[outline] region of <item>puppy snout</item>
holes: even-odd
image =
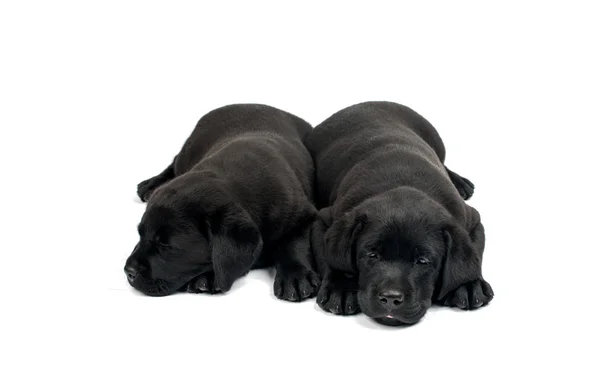
[[[396,290],[385,290],[380,292],[378,296],[380,302],[383,306],[389,310],[396,308],[401,305],[404,301],[404,294]]]
[[[126,263],[124,270],[128,280],[131,283],[137,279],[138,277],[143,271],[143,267],[141,263],[137,260],[134,258],[130,258]]]
[[[129,265],[124,267],[126,268],[124,269],[129,282],[133,282],[137,277],[139,273],[139,271],[136,267]]]

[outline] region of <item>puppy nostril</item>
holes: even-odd
[[[382,304],[388,308],[392,308],[392,307],[401,305],[404,300],[404,295],[400,292],[396,290],[387,290],[379,293],[379,300]]]
[[[125,272],[127,277],[130,282],[133,282],[139,274],[137,269],[133,267],[129,266],[128,265],[125,269]]]

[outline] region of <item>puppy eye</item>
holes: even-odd
[[[155,240],[155,244],[157,249],[159,253],[162,252],[166,252],[170,251],[171,247],[170,245],[163,240],[158,238],[156,239]]]
[[[157,254],[165,258],[170,258],[177,255],[177,253],[176,248],[175,248],[170,245],[166,243],[158,242],[156,250],[157,250]]]
[[[424,257],[419,257],[416,261],[417,264],[424,265],[430,264],[430,260]]]
[[[366,255],[370,258],[371,258],[375,259],[379,257],[378,254],[374,252],[371,252]]]
[[[154,243],[160,248],[168,248],[170,247],[168,243],[166,238],[158,235],[154,238]]]

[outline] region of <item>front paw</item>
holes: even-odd
[[[197,277],[190,282],[187,286],[187,292],[192,293],[200,293],[217,294],[222,292],[221,288],[218,285],[215,280],[214,272],[210,272]]]
[[[319,276],[313,271],[305,269],[293,271],[288,271],[277,269],[274,285],[274,293],[277,298],[293,302],[298,302],[314,296],[316,294],[321,282]]]
[[[353,315],[360,312],[357,295],[358,290],[356,282],[349,280],[340,281],[328,280],[323,282],[317,296],[317,303],[324,311],[339,315]]]
[[[491,285],[482,279],[476,281],[467,283],[462,285],[458,288],[447,295],[443,302],[444,305],[452,307],[456,307],[465,310],[473,310],[488,304],[493,298],[494,294]]]

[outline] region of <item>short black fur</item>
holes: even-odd
[[[488,303],[493,297],[492,289],[482,276],[481,269],[485,238],[478,211],[463,202],[473,194],[474,186],[469,180],[451,171],[444,165],[445,149],[439,134],[429,122],[408,107],[389,102],[366,102],[349,107],[333,115],[318,126],[307,138],[306,144],[315,161],[317,172],[317,204],[321,210],[313,226],[311,240],[319,271],[324,278],[317,297],[318,303],[324,310],[343,315],[354,314],[361,311],[384,325],[414,324],[422,318],[433,302],[466,309],[475,309]]]
[[[313,128],[302,119],[272,107],[255,104],[238,104],[223,107],[212,111],[201,118],[173,162],[160,174],[138,184],[138,196],[149,203],[138,227],[140,240],[126,262],[125,270],[130,284],[143,293],[154,296],[163,296],[179,291],[216,293],[228,291],[236,280],[254,268],[276,265],[274,289],[276,297],[291,301],[300,301],[316,294],[320,282],[310,250],[310,227],[316,216],[316,210],[313,204],[314,164],[302,141]]]

